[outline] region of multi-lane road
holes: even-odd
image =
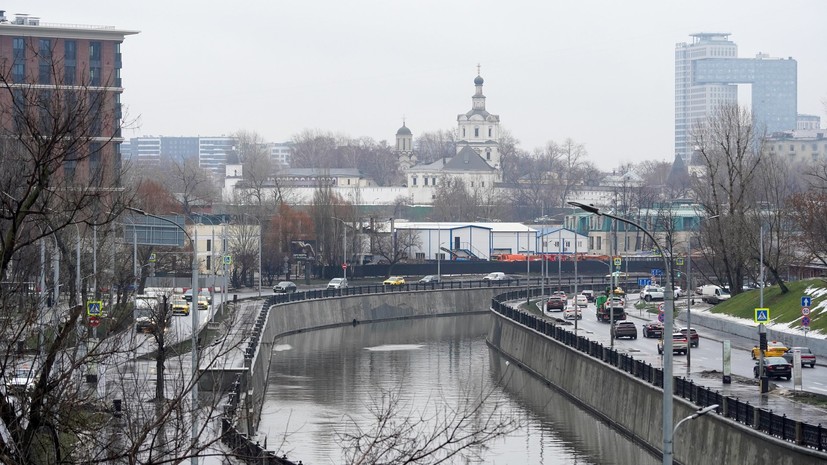
[[[733,375],[743,378],[752,379],[755,362],[751,357],[753,342],[728,334],[713,331],[693,324],[700,336],[699,347],[690,349],[690,357],[676,353],[673,358],[674,374],[678,376],[691,376],[696,379],[702,374],[716,371],[720,374],[723,370],[723,340],[731,340],[731,371]],[[645,323],[657,319],[655,315],[636,309],[633,305],[639,300],[634,296],[628,296],[626,306],[627,318],[637,326],[638,336],[637,340],[623,339],[615,339],[614,347],[654,366],[662,367],[662,356],[657,353],[657,339],[644,339],[642,328]],[[610,344],[610,324],[597,321],[594,303],[589,303],[582,313],[583,317],[578,323],[578,334],[602,342],[606,345]],[[827,395],[827,369],[817,365],[814,369],[802,368],[802,388],[806,391]],[[778,379],[772,381],[780,386],[793,389],[793,380]],[[563,312],[546,312],[546,316],[562,319]],[[703,311],[707,306],[693,306],[693,311]],[[574,330],[573,320],[567,320],[571,325],[570,330]]]

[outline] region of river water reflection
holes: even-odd
[[[506,361],[486,345],[485,338],[489,325],[488,314],[398,321],[333,328],[287,336],[276,341],[259,432],[267,436],[267,448],[305,465],[345,464],[342,444],[337,438],[348,423],[348,418],[359,418],[361,426],[372,426],[368,420],[371,405],[387,390],[398,391],[409,411],[423,412],[443,404],[453,405],[460,398],[482,392],[492,394],[485,405],[498,405],[520,422],[520,427],[515,432],[491,442],[481,454],[485,464],[658,464],[660,460],[589,414],[570,403],[563,395]],[[452,463],[467,463],[458,459]]]

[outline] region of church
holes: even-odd
[[[428,164],[417,164],[417,158],[412,145],[413,134],[405,124],[396,133],[396,151],[401,171],[405,176],[410,202],[419,205],[432,205],[437,187],[450,179],[462,180],[466,188],[485,197],[491,197],[496,183],[502,180],[499,145],[500,121],[499,116],[488,112],[486,108],[486,98],[483,92],[484,79],[478,74],[474,80],[475,91],[473,95],[470,110],[457,116],[457,140],[455,156],[441,158]]]

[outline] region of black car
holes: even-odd
[[[273,287],[273,293],[279,293],[283,294],[294,293],[297,291],[297,285],[290,281],[282,281],[278,283]]]
[[[648,338],[660,338],[663,333],[663,324],[659,321],[653,321],[646,323],[643,327],[643,337]]]
[[[784,378],[788,380],[791,379],[792,373],[792,365],[786,361],[783,357],[766,357],[764,360],[764,371],[769,378]],[[757,361],[753,370],[755,379],[759,377],[759,364]]]

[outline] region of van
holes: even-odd
[[[492,272],[482,278],[485,281],[505,281],[508,279],[505,273],[503,272]]]
[[[715,285],[705,285],[700,287],[701,298],[703,302],[713,304],[713,305],[725,300],[728,300],[731,296],[728,292],[719,286]]]

